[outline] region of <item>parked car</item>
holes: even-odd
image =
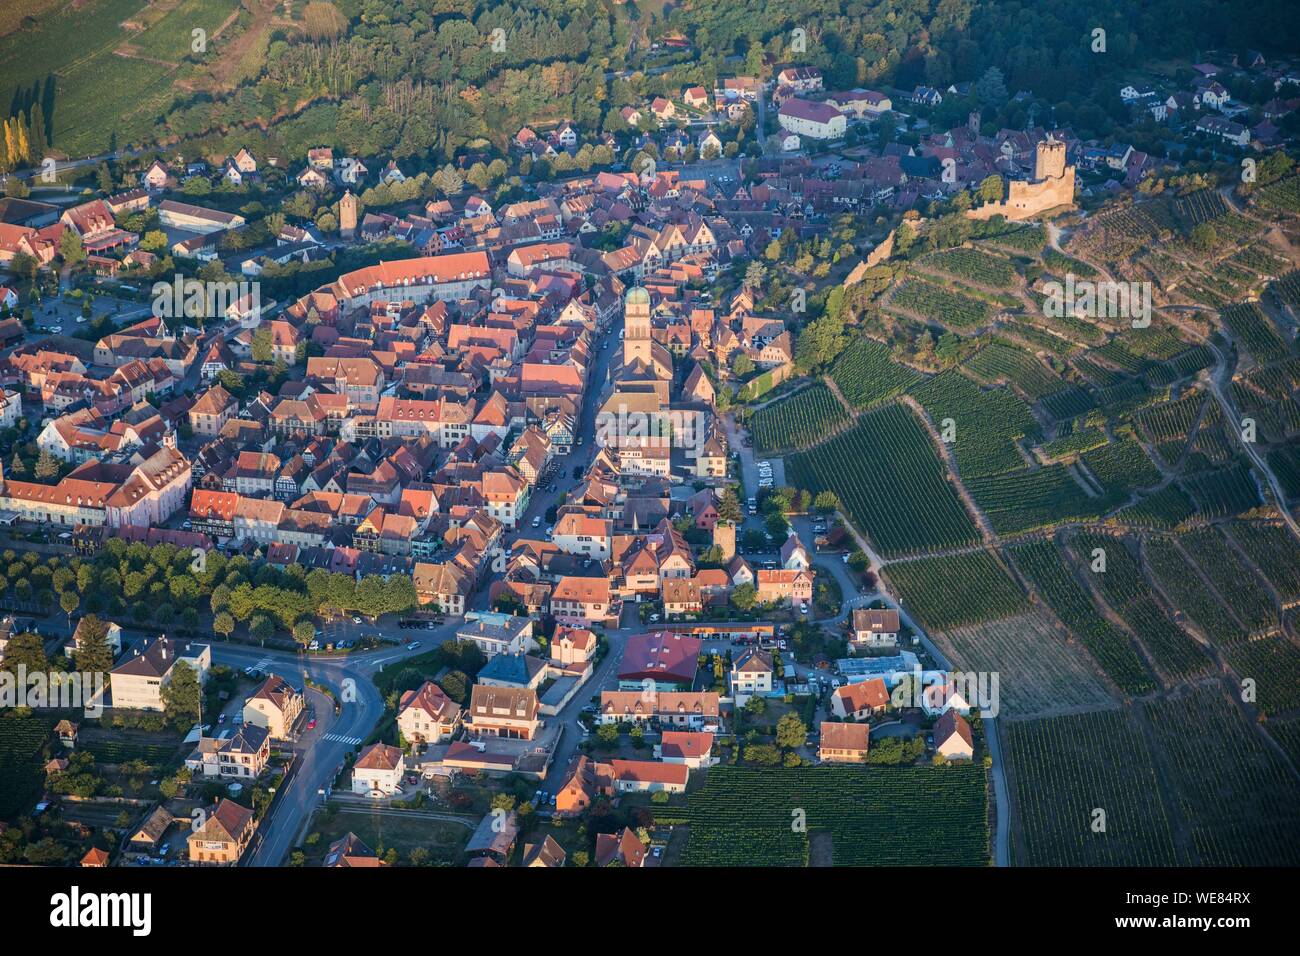
[[[317,722],[315,718],[312,718],[307,725],[307,730],[314,730]]]
[[[421,642],[417,640],[418,641],[413,641],[407,645],[407,649],[412,651],[417,649],[421,646]]]
[[[542,517],[539,515],[534,517],[531,523],[532,527],[537,528],[541,526],[542,521]]]

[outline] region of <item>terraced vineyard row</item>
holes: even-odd
[[[993,307],[984,301],[952,291],[932,283],[910,276],[895,292],[890,302],[892,306],[909,311],[925,319],[954,329],[967,330],[986,324],[993,315]]]
[[[764,453],[807,447],[824,439],[850,420],[843,406],[830,390],[821,384],[816,384],[789,397],[756,411],[750,418],[750,426],[757,448]]]
[[[1120,689],[1131,695],[1139,695],[1155,689],[1156,685],[1127,635],[1104,618],[1081,585],[1075,578],[1063,552],[1050,542],[1035,542],[1010,549],[1009,553],[1018,568],[1062,621],[1084,644],[1102,669]]]
[[[1180,526],[1195,514],[1195,509],[1191,500],[1183,490],[1175,484],[1170,484],[1159,490],[1143,497],[1133,505],[1119,512],[1116,516],[1121,522],[1152,528],[1171,529]]]
[[[1002,341],[993,341],[965,362],[965,368],[986,385],[1006,381],[1033,401],[1063,389],[1068,384],[1028,352]]]
[[[1286,357],[1289,353],[1287,347],[1257,303],[1234,304],[1221,310],[1220,315],[1227,327],[1245,350],[1261,363],[1266,363]]]
[[[1176,607],[1201,628],[1209,640],[1221,646],[1245,639],[1247,634],[1203,584],[1193,565],[1189,563],[1171,540],[1153,537],[1146,542],[1144,550],[1146,558],[1159,585]]]
[[[827,489],[835,491],[854,523],[866,533],[880,553],[887,558],[970,545],[978,541],[977,530],[949,481],[923,427],[909,411],[895,404],[863,415],[856,426],[809,450],[788,456],[785,461],[788,482],[815,493]]]
[[[1178,813],[1186,820],[1201,866],[1294,866],[1300,863],[1300,785],[1281,757],[1272,750],[1217,683],[1175,698],[1145,703],[1148,721],[1170,772]]]
[[[1010,287],[1017,279],[1017,273],[1009,260],[970,248],[958,247],[927,255],[919,261],[925,267],[974,284],[1003,289]]]
[[[876,405],[906,390],[921,379],[922,375],[909,367],[893,361],[888,347],[870,339],[860,338],[841,354],[830,369],[830,375],[846,400],[854,407],[860,409]]]
[[[1229,534],[1268,580],[1284,602],[1293,602],[1300,599],[1300,544],[1286,527],[1281,525],[1250,522],[1234,523],[1229,529]]]
[[[1272,597],[1216,528],[1204,528],[1182,536],[1180,542],[1186,552],[1202,570],[1218,592],[1220,597],[1252,633],[1265,633],[1277,626],[1277,615]]]

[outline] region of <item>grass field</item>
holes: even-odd
[[[720,765],[710,770],[704,787],[690,794],[686,808],[655,811],[657,821],[690,824],[690,838],[682,860],[686,866],[805,866],[809,860],[809,834],[829,836],[829,854],[836,866],[926,865],[985,866],[989,858],[985,771],[983,766],[968,764],[943,767],[840,767],[747,769]],[[939,853],[917,852],[924,847],[943,848]],[[795,825],[805,820],[806,831]]]
[[[827,489],[835,491],[854,523],[868,535],[883,557],[891,557],[974,544],[978,539],[975,527],[950,483],[923,427],[909,411],[895,404],[864,414],[857,425],[808,451],[787,456],[785,463],[787,482],[815,493]]]

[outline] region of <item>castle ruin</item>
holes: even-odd
[[[966,212],[967,217],[979,220],[987,220],[999,214],[1012,222],[1029,219],[1055,208],[1072,206],[1074,201],[1075,181],[1075,167],[1066,164],[1066,144],[1049,137],[1037,145],[1034,176],[1030,181],[1011,180],[1008,185],[1008,195],[1005,201],[989,203]]]

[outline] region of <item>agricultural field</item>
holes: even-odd
[[[1249,467],[1242,463],[1228,468],[1199,473],[1185,478],[1181,482],[1196,504],[1197,513],[1210,520],[1243,514],[1260,506],[1261,502],[1258,490]]]
[[[1282,525],[1251,522],[1239,522],[1228,527],[1229,536],[1236,542],[1274,588],[1284,602],[1289,603],[1300,600],[1300,544],[1288,529]]]
[[[971,330],[987,323],[992,317],[993,307],[984,301],[962,294],[914,277],[909,277],[897,288],[889,302],[891,306],[914,314],[927,321],[937,323],[950,328],[962,330]]]
[[[1027,406],[1010,391],[1002,388],[984,390],[955,370],[948,370],[913,388],[910,393],[924,408],[941,437],[949,432],[958,469],[963,479],[1003,473],[1024,467],[1028,462],[1015,446],[1018,440],[1028,437],[1038,439],[1038,428]]]
[[[1286,754],[1295,768],[1300,772],[1300,717],[1286,720],[1269,720],[1265,726],[1268,735],[1273,738]]]
[[[1125,710],[1112,710],[1006,723],[1001,729],[1010,754],[1012,791],[1018,823],[1014,853],[1015,864],[1034,866],[1168,866],[1188,863],[1178,852],[1169,816],[1160,798],[1155,756],[1145,735]],[[1093,828],[1097,809],[1104,812],[1104,831]]]
[[[834,394],[823,384],[814,385],[754,412],[749,423],[758,451],[767,453],[807,447],[825,439],[849,422],[849,415]]]
[[[45,759],[44,754],[55,721],[34,714],[24,715],[12,710],[0,713],[0,820],[9,820],[26,813],[40,795],[44,779],[41,769]]]
[[[1202,630],[1210,641],[1221,647],[1246,638],[1246,631],[1205,586],[1194,567],[1170,539],[1151,537],[1144,543],[1145,558],[1153,573],[1156,582],[1171,602]]]
[[[1284,637],[1271,637],[1238,644],[1227,650],[1224,655],[1228,663],[1241,679],[1254,679],[1256,687],[1256,704],[1263,713],[1271,716],[1300,708],[1300,649]]]
[[[1067,384],[1054,372],[1029,353],[1004,341],[995,340],[966,361],[964,367],[983,384],[988,385],[1005,382],[1023,394],[1031,402],[1064,389]]]
[[[1047,239],[1046,233],[1043,227],[1037,224],[1026,224],[985,240],[985,242],[1023,253],[1036,254],[1045,246]]]
[[[1109,605],[1134,633],[1164,672],[1177,677],[1193,676],[1207,670],[1210,661],[1204,649],[1176,625],[1154,599],[1137,562],[1122,539],[1105,535],[1081,533],[1075,544],[1075,551],[1087,566],[1081,573],[1092,574],[1092,583]],[[1105,553],[1105,570],[1093,570],[1092,565],[1100,551]]]
[[[999,674],[999,716],[1018,719],[1042,715],[1063,708],[1091,709],[1109,707],[1113,702],[1105,683],[1098,676],[1091,661],[1078,645],[1071,645],[1059,625],[1043,609],[1039,608],[1011,618],[952,629],[934,637],[951,652],[947,654],[956,669]]]
[[[1051,248],[1045,248],[1042,254],[1042,259],[1045,266],[1052,274],[1062,278],[1069,274],[1084,278],[1089,278],[1098,275],[1097,269],[1078,259],[1066,255]]]
[[[1163,488],[1143,497],[1133,505],[1118,512],[1115,517],[1122,523],[1158,529],[1171,529],[1179,527],[1195,515],[1195,508],[1191,500],[1184,491],[1175,484],[1170,483]]]
[[[1252,571],[1243,561],[1218,529],[1212,527],[1200,529],[1182,536],[1179,540],[1181,547],[1206,575],[1226,607],[1231,610],[1251,634],[1267,634],[1278,626],[1278,617],[1274,600]]]
[[[1049,460],[1055,460],[1074,457],[1083,452],[1103,446],[1109,440],[1104,430],[1098,427],[1077,427],[1072,430],[1051,441],[1039,446],[1039,451],[1043,457]]]
[[[921,375],[909,367],[893,361],[888,347],[871,339],[859,338],[837,358],[830,371],[830,375],[843,396],[854,408],[861,409],[872,407],[904,391],[921,379]]]
[[[1073,477],[1068,467],[1057,464],[968,480],[965,485],[998,534],[1011,535],[1052,526],[1064,521],[1098,518],[1123,502],[1127,496],[1108,494],[1092,498]]]
[[[1271,212],[1293,214],[1300,212],[1300,174],[1293,174],[1256,189],[1251,196],[1252,200]]]
[[[835,491],[852,521],[869,537],[877,550],[886,558],[976,544],[978,532],[953,488],[922,424],[906,409],[896,404],[863,415],[856,426],[809,450],[785,457],[786,479],[795,486],[815,493],[827,489]]]
[[[918,618],[926,629],[942,631],[1004,618],[1024,612],[1028,607],[1027,599],[1020,587],[1010,576],[998,557],[990,551],[975,551],[956,555],[932,557],[888,564],[883,572],[896,588],[907,609]]]
[[[1227,698],[1217,682],[1172,699],[1152,701],[1145,705],[1147,720],[1169,771],[1178,813],[1186,822],[1198,858],[1191,862],[1207,866],[1294,866],[1300,863],[1300,785],[1293,772],[1260,735],[1260,730],[1248,722],[1242,710]],[[1192,732],[1191,728],[1214,728],[1212,733]]]
[[[149,8],[144,0],[89,0],[85,3],[71,3],[42,17],[35,28],[0,39],[0,98],[9,102],[16,88],[30,89],[52,74],[56,77],[56,91],[49,123],[55,148],[76,156],[105,150],[114,134],[122,144],[147,136],[157,117],[168,109],[175,96],[176,62],[188,54],[190,30],[197,27],[213,30],[238,6],[236,0],[199,0],[191,18],[167,21],[182,14],[180,7],[154,27],[141,34],[126,29],[124,24],[146,24],[140,14]],[[118,50],[138,43],[167,54],[141,53],[142,58],[118,55]],[[185,44],[178,52],[172,49],[183,28]],[[157,45],[150,34],[161,27]],[[77,43],[67,42],[69,36],[77,37]]]
[[[925,269],[942,273],[948,277],[1000,290],[1010,288],[1019,277],[1009,260],[971,248],[960,247],[929,254],[918,261]]]
[[[1200,417],[1207,398],[1198,391],[1171,402],[1153,406],[1137,414],[1135,418],[1140,434],[1152,444],[1163,461],[1170,466],[1177,464],[1186,449],[1190,436]]]
[[[829,834],[833,864],[843,866],[920,865],[985,866],[989,859],[985,769],[976,764],[941,767],[836,767],[751,769],[721,766],[709,770],[706,785],[689,795],[686,807],[656,810],[656,821],[689,824],[691,834],[682,859],[685,866],[806,866],[810,833]],[[796,811],[803,811],[807,831],[801,833],[793,826]],[[917,852],[923,847],[942,847],[942,853]]]
[[[1243,303],[1222,308],[1220,315],[1225,325],[1242,348],[1253,356],[1257,362],[1264,364],[1284,358],[1290,353],[1287,346],[1257,303]]]
[[[1083,454],[1080,459],[1105,492],[1112,495],[1125,495],[1134,489],[1154,486],[1160,482],[1162,476],[1136,440],[1124,438]]]
[[[1076,577],[1064,553],[1053,543],[1040,541],[1008,550],[1016,566],[1056,615],[1084,645],[1108,677],[1125,693],[1136,695],[1154,690],[1156,685],[1128,635],[1104,618]]]

